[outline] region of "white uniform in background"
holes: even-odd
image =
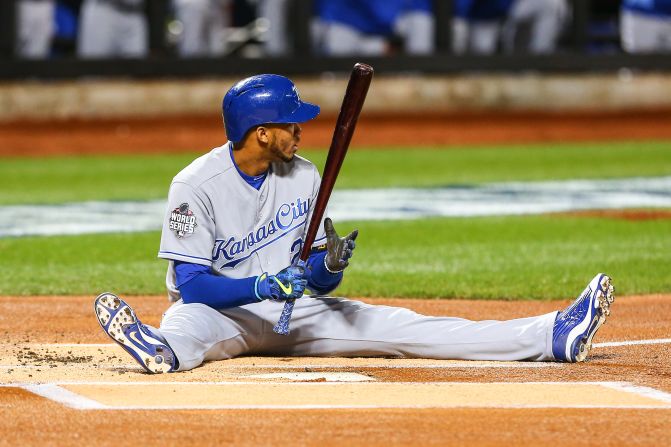
[[[504,48],[508,53],[516,50],[516,38],[519,28],[524,24],[529,25],[529,41],[524,43],[523,50],[536,54],[552,53],[556,48],[557,42],[568,16],[568,6],[565,0],[514,0],[503,30],[503,42]]]
[[[419,10],[411,10],[401,14],[397,19],[394,25],[394,29],[397,34],[403,38],[405,53],[413,55],[424,55],[433,54],[435,47],[435,19],[432,13]]]
[[[178,45],[178,49],[180,57],[217,57],[225,53],[227,45],[226,40],[227,33],[232,24],[231,12],[232,0],[173,0],[177,19],[182,23],[183,29]]]
[[[84,0],[80,14],[80,25],[77,43],[77,55],[82,58],[103,58],[110,57],[141,58],[146,56],[148,52],[148,27],[144,0]]]
[[[244,278],[263,274],[275,274],[294,261],[302,249],[302,242],[320,184],[320,177],[313,163],[297,156],[290,162],[273,163],[262,186],[257,190],[249,185],[236,170],[228,143],[193,161],[175,177],[169,192],[167,213],[162,232],[159,257],[170,260],[166,281],[171,301],[177,301],[166,311],[159,329],[152,329],[165,339],[179,360],[179,370],[189,370],[208,360],[222,360],[245,354],[299,355],[312,356],[393,356],[443,359],[552,360],[553,326],[557,311],[536,317],[504,321],[471,321],[459,318],[423,316],[407,309],[372,305],[342,298],[304,296],[295,302],[289,336],[274,334],[273,327],[281,315],[284,303],[270,300],[226,309],[217,310],[204,304],[184,304],[175,285],[174,260],[209,266],[213,272],[232,278]],[[313,246],[324,244],[325,237],[323,221]]]
[[[461,54],[470,53],[484,55],[492,54],[496,52],[502,25],[499,20],[492,20],[470,21],[456,16],[452,21],[452,51],[456,54]]]
[[[288,24],[288,10],[289,2],[286,0],[259,0],[258,5],[258,16],[267,19],[269,27],[264,44],[264,48],[267,55],[272,56],[282,56],[290,53],[290,46]]]
[[[627,52],[636,53],[671,52],[671,0],[623,0],[620,21],[620,28],[622,48]]]
[[[55,2],[52,0],[21,0],[16,5],[17,9],[16,14],[17,19],[16,26],[17,37],[16,42],[16,53],[20,58],[35,59],[46,58],[49,54],[53,35],[55,30],[54,20]]]

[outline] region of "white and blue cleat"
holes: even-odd
[[[121,346],[149,373],[162,373],[175,371],[177,363],[174,353],[170,347],[138,320],[134,312],[127,303],[112,293],[104,293],[95,298],[94,307],[97,319],[103,330],[116,342]]]
[[[610,277],[601,273],[594,277],[579,297],[568,307],[559,313],[555,320],[553,330],[553,344],[552,349],[555,360],[569,362],[581,362],[586,359],[592,347],[592,340],[596,332],[605,322],[610,313],[610,305],[614,301],[613,288]]]

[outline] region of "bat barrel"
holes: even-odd
[[[350,143],[361,111],[370,85],[374,71],[371,66],[363,63],[357,63],[352,70],[338,118],[323,173],[318,196],[316,202],[313,206],[313,214],[306,235],[300,259],[307,260],[332,191]]]

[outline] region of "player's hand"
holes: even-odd
[[[284,301],[290,299],[296,299],[302,296],[307,284],[305,265],[304,261],[299,261],[298,264],[287,267],[275,275],[270,275],[264,273],[256,279],[255,290],[258,300],[270,299],[276,301]]]
[[[342,238],[340,238],[334,228],[330,218],[326,218],[324,222],[324,226],[327,242],[327,254],[325,258],[325,266],[330,272],[335,273],[342,271],[349,265],[349,261],[356,246],[355,240],[358,235],[358,231],[356,229],[346,236]]]

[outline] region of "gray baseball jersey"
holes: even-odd
[[[320,178],[314,166],[304,158],[296,157],[290,163],[273,163],[263,184],[258,191],[242,178],[234,163],[227,143],[196,160],[176,176],[170,188],[168,208],[163,227],[159,257],[169,260],[167,284],[171,300],[176,301],[165,314],[159,329],[154,329],[172,348],[179,362],[179,370],[189,370],[208,360],[219,360],[247,354],[322,356],[354,356],[379,355],[444,359],[516,360],[552,360],[552,333],[556,312],[535,317],[504,321],[470,321],[458,318],[424,316],[406,309],[371,305],[347,299],[319,296],[304,296],[296,301],[291,322],[291,333],[286,337],[271,331],[282,311],[283,303],[267,300],[242,306],[217,310],[204,304],[183,302],[175,285],[173,262],[177,260],[210,266],[218,274],[236,278],[258,275],[265,271],[273,274],[287,266],[300,253],[305,230],[310,218],[311,207],[318,191]],[[325,240],[322,221],[315,245]]]
[[[303,240],[311,214],[311,205],[316,198],[320,182],[319,173],[313,164],[297,155],[290,163],[273,163],[259,191],[252,187],[241,177],[232,159],[230,142],[198,158],[175,177],[170,188],[167,211],[163,225],[159,257],[209,266],[214,273],[235,279],[261,275],[264,271],[274,275],[297,260],[303,246]],[[174,263],[170,261],[166,281],[171,302],[182,298],[175,285]],[[324,244],[323,221],[313,245]]]

